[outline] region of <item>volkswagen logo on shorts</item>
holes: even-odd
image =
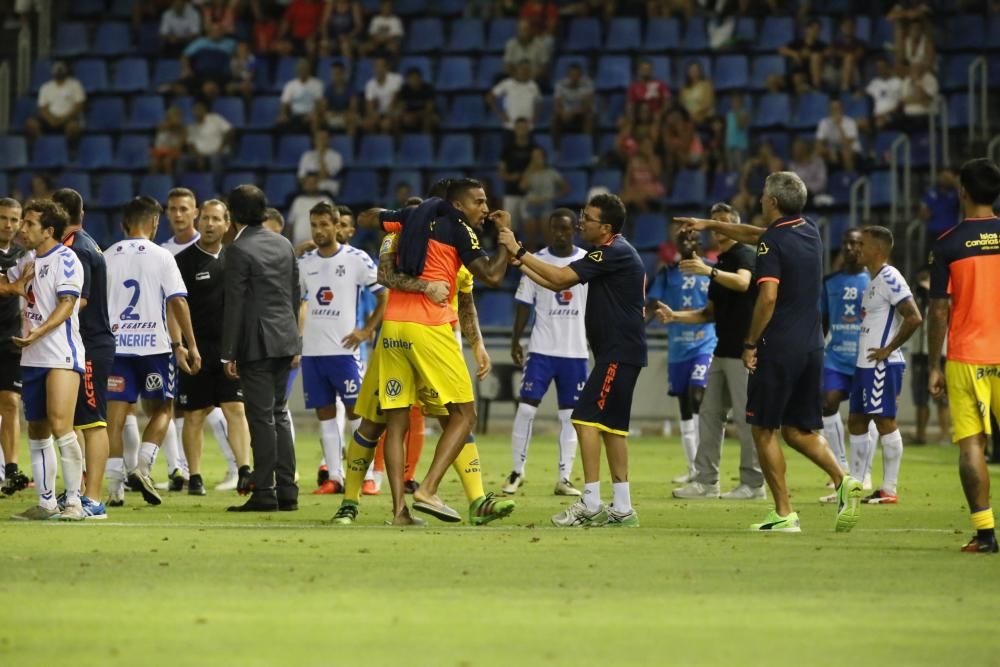
[[[399,380],[392,378],[387,381],[385,388],[385,395],[392,398],[398,397],[402,390],[402,386]]]
[[[157,373],[152,373],[146,376],[145,387],[146,391],[155,391],[163,389],[163,378],[161,374]]]

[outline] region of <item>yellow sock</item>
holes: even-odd
[[[989,530],[995,528],[995,521],[993,512],[991,508],[987,508],[976,512],[972,512],[970,516],[973,527],[977,530]]]
[[[453,467],[459,476],[469,503],[485,495],[482,479],[479,452],[476,444],[474,440],[465,445],[453,463]]]
[[[346,457],[346,463],[344,495],[344,500],[359,503],[364,479],[370,465],[375,456],[377,442],[370,443],[356,432],[349,442]],[[366,445],[361,444],[360,440],[365,440]]]

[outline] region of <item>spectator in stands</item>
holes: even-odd
[[[281,108],[278,119],[279,126],[300,131],[305,131],[310,127],[315,114],[316,103],[323,98],[324,92],[322,82],[312,75],[311,68],[308,60],[300,59],[296,65],[296,77],[285,84],[280,98]]]
[[[621,198],[625,204],[642,212],[648,211],[652,207],[659,207],[666,193],[666,189],[663,183],[663,171],[660,160],[656,155],[651,139],[646,139],[641,142],[635,153],[628,158],[623,181]]]
[[[287,228],[289,228],[293,244],[297,246],[302,243],[311,239],[310,217],[309,212],[315,205],[321,202],[333,203],[329,197],[319,190],[319,177],[317,173],[306,174],[302,181],[302,189],[292,202],[287,219]]]
[[[744,94],[735,92],[730,99],[730,109],[726,114],[726,169],[731,170],[737,170],[741,168],[749,148],[749,134],[750,116],[749,112],[744,106]]]
[[[551,58],[554,40],[557,33],[559,17],[559,8],[558,3],[550,1],[527,0],[522,3],[518,15],[520,19],[529,21],[536,36],[542,43]]]
[[[220,26],[224,35],[234,35],[236,31],[236,24],[238,12],[240,4],[240,0],[211,0],[202,5],[202,23],[207,33],[214,24]]]
[[[793,142],[791,159],[788,166],[789,170],[799,175],[806,186],[810,202],[815,202],[815,198],[819,195],[823,195],[827,192],[828,180],[828,172],[826,164],[815,148],[815,145],[799,137]]]
[[[713,116],[708,120],[706,136],[702,141],[704,149],[702,168],[711,174],[724,171],[726,164],[726,120],[719,116]]]
[[[903,108],[902,125],[907,130],[918,130],[927,128],[929,114],[934,111],[939,90],[938,81],[928,64],[921,62],[910,63],[908,74],[902,83],[901,90]]]
[[[49,176],[41,174],[35,174],[30,180],[29,185],[30,191],[28,200],[51,199],[53,192],[53,184],[52,180]]]
[[[343,132],[353,137],[357,128],[357,117],[358,99],[349,84],[345,67],[342,62],[334,61],[331,67],[331,80],[326,89],[324,98],[318,101],[316,105],[316,127],[324,127]]]
[[[929,69],[934,68],[936,54],[933,38],[930,27],[924,20],[905,23],[903,30],[897,31],[897,38],[895,47],[896,55],[896,62],[906,66],[914,64],[923,64]]]
[[[960,217],[960,203],[958,193],[958,182],[955,172],[948,168],[943,168],[938,173],[937,182],[922,199],[919,214],[922,219],[927,222],[927,240],[932,241],[946,231],[958,224]]]
[[[332,0],[327,3],[322,19],[322,34],[321,49],[324,55],[336,53],[345,58],[352,58],[364,25],[364,15],[360,2],[353,0]]]
[[[528,119],[532,126],[535,123],[542,98],[540,88],[531,78],[532,67],[530,61],[521,61],[515,69],[514,76],[506,78],[496,84],[486,97],[487,102],[492,111],[499,117],[506,128],[512,130],[517,119]],[[500,98],[502,105],[498,105],[498,98]]]
[[[151,169],[152,173],[165,174],[173,174],[182,155],[186,140],[186,132],[181,111],[176,105],[172,105],[166,112],[163,119],[158,125],[150,155]]]
[[[497,13],[497,9],[495,0],[466,0],[463,10],[463,16],[466,18],[475,18],[487,20],[494,18],[495,14]]]
[[[886,16],[886,19],[891,22],[907,22],[926,19],[931,13],[931,8],[929,4],[920,0],[904,0],[892,7]]]
[[[185,0],[174,0],[169,8],[163,13],[160,23],[160,42],[163,55],[173,57],[179,56],[188,44],[202,33],[201,17],[198,11]]]
[[[714,86],[710,80],[706,78],[700,61],[692,61],[687,65],[684,85],[680,92],[680,102],[689,115],[692,121],[699,127],[704,126],[715,113],[715,93]]]
[[[820,40],[820,24],[818,20],[812,19],[807,23],[802,37],[793,40],[779,50],[779,54],[785,57],[789,86],[797,95],[811,88],[817,89],[821,87],[823,58],[827,50],[827,44]]]
[[[388,61],[380,56],[373,61],[373,77],[366,83],[365,88],[366,113],[362,122],[365,131],[371,132],[392,133],[394,126],[392,113],[394,100],[397,93],[403,85],[403,78],[400,74],[390,71]]]
[[[875,63],[876,74],[868,84],[865,90],[873,102],[872,122],[875,130],[890,129],[899,121],[900,107],[902,100],[902,81],[893,70],[886,58],[878,57]]]
[[[772,173],[783,169],[783,162],[775,153],[770,143],[766,141],[761,141],[755,155],[744,162],[742,167],[738,192],[732,199],[732,205],[741,212],[741,217],[753,221],[761,213],[760,198],[767,176]],[[765,222],[764,226],[770,223]]]
[[[412,186],[407,182],[401,182],[396,185],[394,196],[394,201],[391,208],[396,209],[401,209],[408,206],[407,202],[412,198]]]
[[[529,66],[529,79],[538,79],[544,76],[550,59],[551,53],[544,39],[535,34],[531,20],[525,19],[518,20],[516,35],[508,40],[505,46],[503,59],[505,72],[510,78],[515,76],[521,64],[527,62]]]
[[[832,99],[829,105],[829,116],[822,119],[817,127],[816,136],[820,154],[830,169],[842,169],[852,173],[862,151],[857,121],[843,113],[843,104],[837,99]]]
[[[68,68],[64,62],[58,61],[52,65],[52,78],[40,87],[37,100],[37,115],[26,120],[25,129],[28,139],[32,141],[44,133],[63,133],[69,141],[74,142],[79,138],[83,128],[83,116],[86,99],[86,94],[82,85],[75,77],[70,77]]]
[[[254,89],[255,73],[257,65],[256,58],[252,52],[248,42],[242,41],[237,43],[235,51],[230,61],[230,78],[226,86],[226,94],[234,96],[243,96],[245,104],[250,105]]]
[[[639,62],[637,69],[636,78],[629,86],[626,99],[626,114],[632,121],[639,119],[639,109],[646,106],[651,113],[654,122],[659,122],[661,114],[665,112],[671,99],[671,93],[666,83],[654,78],[654,71],[652,62],[644,59]]]
[[[857,37],[854,20],[849,16],[843,18],[840,23],[839,33],[834,39],[832,44],[824,55],[824,62],[823,75],[827,90],[833,91],[848,92],[854,89],[858,76],[859,65],[863,60],[866,49],[865,43]]]
[[[173,0],[135,0],[131,3],[132,7],[132,27],[137,35],[141,27],[144,22],[157,22],[161,21],[164,12],[170,8]]]
[[[277,51],[283,55],[306,55],[312,57],[317,53],[317,36],[321,25],[325,7],[323,0],[291,0],[286,9],[278,33],[278,40],[275,45]]]
[[[616,16],[618,0],[578,0],[574,2],[569,2],[563,5],[561,12],[566,15],[581,16],[587,16],[600,18],[606,22],[611,20]]]
[[[683,107],[676,107],[669,111],[665,119],[663,131],[664,165],[664,179],[668,184],[672,183],[675,176],[680,169],[695,168],[701,165],[704,149],[700,136],[691,117]]]
[[[594,86],[592,80],[584,74],[581,66],[575,62],[569,66],[566,76],[556,84],[554,92],[554,103],[552,123],[552,134],[555,145],[559,147],[562,134],[566,132],[592,134],[594,114]]]
[[[394,60],[398,57],[405,32],[402,20],[395,13],[392,0],[381,0],[379,13],[372,18],[368,30],[368,38],[361,48],[362,54],[367,56],[376,55]]]
[[[436,111],[436,97],[433,85],[425,81],[420,68],[410,68],[406,73],[405,81],[396,94],[394,102],[394,114],[398,121],[396,129],[398,133],[433,133],[439,121]]]
[[[502,149],[498,170],[500,176],[504,183],[504,194],[502,208],[510,213],[512,217],[512,224],[515,229],[519,228],[523,217],[524,190],[520,185],[524,172],[531,160],[532,153],[538,146],[533,139],[531,133],[531,125],[527,118],[519,118],[515,121],[513,134]]]
[[[197,171],[210,171],[216,175],[220,174],[223,166],[222,161],[231,146],[233,137],[233,129],[230,123],[218,113],[210,112],[206,102],[198,99],[193,106],[193,123],[187,127],[187,139],[188,153],[193,169]]]
[[[629,159],[638,149],[641,142],[648,139],[656,146],[660,145],[661,125],[654,119],[652,109],[646,105],[641,105],[638,109],[637,119],[633,120],[627,115],[622,116],[618,122],[618,133],[615,140],[615,151],[610,157],[610,162],[614,165],[624,169]]]
[[[340,153],[330,146],[330,133],[324,129],[318,129],[313,136],[313,148],[303,153],[298,164],[298,176],[301,186],[305,188],[305,180],[308,176],[315,175],[318,179],[318,189],[334,197],[338,196],[340,184],[337,178],[343,167],[343,159]]]
[[[184,50],[180,59],[181,69],[181,77],[179,94],[199,95],[213,100],[229,82],[232,72],[232,60],[236,50],[236,43],[234,39],[225,35],[221,23],[211,23],[208,28],[207,34],[192,41]]]
[[[542,223],[554,206],[555,200],[566,196],[570,191],[569,185],[559,172],[547,163],[545,152],[542,148],[536,148],[532,151],[530,162],[524,171],[519,185],[524,192],[523,224],[519,236],[529,250],[538,249],[541,238]]]

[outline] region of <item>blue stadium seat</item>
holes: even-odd
[[[784,57],[777,55],[762,55],[754,58],[752,65],[752,69],[750,85],[754,90],[765,90],[767,79],[773,75],[784,77],[786,72],[786,67]]]
[[[299,134],[293,135],[280,135],[275,163],[271,168],[297,170],[302,154],[312,148],[312,140],[309,135]]]
[[[503,63],[501,57],[489,56],[482,56],[479,61],[476,76],[476,88],[483,90],[490,90],[504,74]]]
[[[989,28],[987,31],[987,47],[992,51],[1000,50],[1000,15],[995,15],[990,18]]]
[[[429,13],[428,0],[395,0],[394,5],[395,11],[401,16],[406,17]]]
[[[155,61],[152,78],[152,86],[157,87],[173,83],[179,80],[181,75],[181,68],[179,59],[167,58],[160,58]]]
[[[386,168],[394,166],[395,160],[395,152],[393,148],[393,138],[389,135],[373,134],[363,136],[360,143],[359,150],[356,162],[358,166],[370,168]]]
[[[509,329],[513,324],[515,306],[513,294],[507,291],[493,290],[483,290],[479,295],[477,307],[480,323],[483,327],[501,328],[505,330]]]
[[[507,41],[515,36],[517,27],[516,20],[511,18],[500,18],[491,20],[489,24],[485,50],[492,53],[503,52]]]
[[[477,154],[477,164],[481,166],[493,168],[498,164],[501,156],[504,144],[504,139],[502,134],[498,132],[476,132]]]
[[[834,200],[835,205],[842,206],[848,205],[850,198],[850,188],[857,179],[858,175],[851,172],[840,171],[830,174],[828,180],[828,193]]]
[[[473,88],[474,75],[472,59],[464,56],[453,56],[441,58],[436,77],[434,78],[436,90],[440,92],[457,92]]]
[[[441,18],[419,18],[411,22],[407,30],[404,45],[404,52],[411,53],[436,53],[441,51],[445,44],[443,25]],[[405,72],[405,67],[400,69]]]
[[[240,185],[248,184],[257,185],[257,178],[255,172],[245,171],[238,171],[234,172],[228,172],[222,176],[220,191],[224,195],[230,192],[235,188]]]
[[[395,201],[395,194],[399,185],[404,184],[409,185],[412,196],[422,196],[423,187],[421,171],[413,169],[406,169],[402,170],[396,169],[389,172],[385,190],[382,197],[383,201]]]
[[[735,28],[735,37],[738,42],[747,45],[754,43],[758,39],[758,34],[756,20],[752,17],[738,17]]]
[[[619,169],[598,169],[593,171],[590,186],[592,188],[599,187],[603,187],[612,193],[617,193],[621,191],[623,172]]]
[[[189,125],[193,123],[193,114],[194,98],[190,96],[175,97],[171,105],[171,106],[176,107],[180,110],[181,116],[185,125]]]
[[[953,93],[947,99],[949,120],[949,128],[962,129],[969,127],[968,117],[970,108],[969,103],[969,97],[967,93]]]
[[[605,49],[614,52],[632,52],[642,42],[641,37],[640,22],[638,18],[614,18],[611,22],[605,43]]]
[[[354,206],[370,204],[379,196],[378,178],[376,171],[364,169],[351,169],[346,172],[338,199],[338,203]]]
[[[717,172],[713,178],[710,192],[708,197],[712,202],[724,201],[728,201],[737,193],[739,185],[740,175],[739,171],[732,171],[728,172]]]
[[[80,139],[79,150],[79,166],[86,170],[111,168],[114,164],[111,136],[99,134],[86,134]]]
[[[558,153],[554,164],[560,169],[571,168],[590,167],[596,160],[592,136],[585,134],[569,134],[562,137]]]
[[[241,169],[253,169],[268,168],[273,166],[273,141],[270,134],[242,134],[232,166]]]
[[[130,92],[145,92],[150,88],[148,66],[145,58],[123,58],[115,64],[111,87],[112,91],[125,93]]]
[[[599,109],[598,124],[601,129],[615,129],[619,118],[623,117],[625,106],[625,95],[622,93],[611,93],[601,96],[603,98],[599,104]]]
[[[673,88],[675,79],[673,71],[673,60],[668,56],[648,56],[641,59],[647,60],[653,65],[653,77],[666,83],[668,87]]]
[[[73,3],[72,10],[73,17],[82,17],[86,18],[99,17],[104,14],[106,9],[105,0],[77,0]]]
[[[561,55],[556,58],[552,71],[552,80],[557,82],[565,77],[571,65],[579,65],[584,73],[590,73],[589,59],[585,56],[580,54],[573,54],[571,55]]]
[[[856,120],[868,117],[870,112],[870,99],[867,95],[857,96],[850,94],[842,94],[840,98],[845,114],[846,115]]]
[[[967,90],[969,79],[969,67],[978,54],[953,54],[947,58],[941,85],[942,90],[950,92],[952,91]]]
[[[698,169],[683,169],[676,175],[671,193],[668,198],[668,203],[673,206],[680,205],[700,205],[705,203],[707,191],[705,171]]]
[[[567,195],[556,200],[556,205],[574,207],[581,206],[585,204],[589,187],[588,178],[588,173],[583,170],[565,170],[561,174],[569,187],[569,191]]]
[[[352,76],[352,83],[357,92],[363,93],[366,84],[374,75],[374,68],[373,61],[369,58],[360,59],[355,62],[354,70]]]
[[[641,213],[635,219],[632,235],[634,246],[639,250],[654,250],[668,240],[668,220],[664,215],[656,213]]]
[[[76,61],[73,68],[75,77],[79,80],[84,89],[88,95],[92,95],[106,91],[109,85],[107,67],[105,61],[100,59],[86,59]]]
[[[160,45],[159,22],[144,22],[139,26],[138,35],[136,42],[136,47],[140,54],[146,57],[157,57],[160,53]]]
[[[275,67],[273,84],[275,90],[280,91],[286,83],[297,76],[295,71],[297,59],[291,56],[282,56],[277,61]]]
[[[163,204],[167,203],[166,202],[169,191],[174,187],[173,176],[162,174],[146,174],[140,180],[138,193],[152,198]]]
[[[96,205],[100,208],[118,208],[132,199],[135,195],[133,188],[132,178],[129,174],[119,173],[108,173],[101,176],[99,184]]]
[[[443,16],[454,16],[462,13],[466,6],[466,0],[435,0],[433,7],[434,11]]]
[[[854,16],[855,26],[855,36],[865,44],[868,45],[872,43],[872,29],[871,18],[868,16]]]
[[[776,130],[772,130],[767,132],[757,132],[751,139],[751,143],[755,147],[765,142],[771,146],[775,154],[784,160],[790,159],[790,150],[791,140],[788,132]]]
[[[6,170],[21,169],[27,166],[28,158],[27,146],[24,137],[20,136],[0,136],[0,170]]]
[[[397,70],[405,77],[406,72],[413,68],[418,69],[422,74],[424,81],[430,82],[434,82],[434,73],[430,58],[425,56],[406,56],[401,59]]]
[[[687,22],[681,42],[681,49],[686,52],[699,51],[707,51],[709,48],[706,23],[704,17],[692,17]]]
[[[124,99],[119,97],[96,97],[87,102],[87,131],[119,131],[122,127],[126,116]]]
[[[354,162],[354,149],[353,138],[344,134],[340,134],[332,136],[330,142],[330,147],[339,153],[344,163],[349,165]]]
[[[645,39],[638,45],[643,52],[657,52],[678,50],[681,46],[680,25],[677,19],[671,18],[654,18],[647,21]]]
[[[873,171],[869,176],[871,187],[871,205],[874,207],[887,207],[891,204],[893,197],[890,174],[888,170]]]
[[[286,172],[271,173],[266,176],[263,189],[268,200],[271,205],[280,209],[289,205],[292,199],[299,189],[299,183],[294,173]]]
[[[763,128],[777,126],[787,127],[790,123],[791,117],[789,96],[784,93],[768,93],[761,96],[752,117],[751,126],[755,128]]]
[[[273,128],[280,111],[280,98],[276,96],[255,96],[251,102],[250,117],[246,127],[250,129],[268,130]]]
[[[197,201],[203,201],[215,197],[218,193],[214,183],[213,175],[209,172],[186,172],[179,175],[177,182],[178,186],[191,189],[195,194]]]
[[[62,58],[71,58],[86,54],[89,50],[87,28],[84,23],[68,22],[59,22],[56,26],[55,35],[52,44],[52,52],[55,57]]]
[[[795,38],[795,26],[793,18],[782,16],[769,16],[764,19],[759,35],[759,39],[754,44],[754,49],[759,52],[776,52]]]
[[[596,75],[594,81],[595,88],[600,91],[619,90],[627,89],[632,79],[631,59],[627,56],[606,55],[601,57],[598,62]]]
[[[696,55],[688,55],[683,58],[678,60],[677,65],[678,69],[677,76],[678,87],[682,86],[687,77],[686,76],[687,70],[691,64],[697,62],[701,67],[705,77],[712,81],[713,77],[712,62],[710,56]]]
[[[447,134],[443,136],[437,154],[436,165],[444,167],[473,167],[476,163],[474,152],[472,134],[460,133],[462,134]]]
[[[434,164],[432,136],[425,134],[406,134],[401,138],[395,161],[395,166],[410,168],[430,168]],[[386,166],[378,163],[377,157],[373,162],[379,166]],[[364,145],[364,138],[361,143]],[[363,146],[362,151],[366,150]]]
[[[118,22],[107,22],[98,24],[93,41],[93,53],[98,56],[113,57],[126,55],[134,51],[130,29],[128,23]]]
[[[36,139],[32,149],[31,167],[38,169],[63,168],[68,164],[68,152],[66,138],[61,135],[50,135],[48,136],[41,136]]]
[[[220,115],[224,118],[236,129],[243,129],[245,125],[244,103],[242,98],[238,97],[219,97],[214,101],[212,110]]]
[[[111,0],[110,4],[111,6],[108,15],[116,19],[130,19],[133,17],[134,5],[134,0]]]
[[[554,159],[555,155],[552,138],[550,134],[537,132],[533,134],[533,139],[537,146],[545,151],[547,159],[551,164]]]
[[[128,129],[145,130],[153,129],[162,121],[165,112],[163,98],[158,95],[141,95],[133,98],[131,114],[127,123]]]
[[[16,130],[21,130],[25,127],[27,120],[37,115],[37,97],[22,97],[15,101],[14,113],[12,123],[12,127]]]
[[[486,40],[485,26],[482,20],[469,18],[460,18],[451,21],[449,27],[449,37],[443,51],[449,53],[477,53],[483,50]]]
[[[947,25],[948,35],[947,39],[942,41],[942,49],[947,50],[980,51],[985,49],[987,44],[986,33],[987,24],[980,15],[969,14],[955,16],[950,18]]]
[[[749,65],[747,57],[741,54],[734,55],[723,55],[716,58],[714,65],[714,83],[717,91],[741,90],[749,86]]]
[[[55,179],[55,184],[57,188],[70,188],[77,191],[81,196],[84,202],[88,202],[92,199],[91,190],[91,179],[89,173],[81,172],[65,172]]]
[[[601,34],[602,30],[600,21],[596,18],[586,17],[577,17],[570,20],[566,37],[561,46],[562,50],[569,52],[597,52],[601,50],[602,46]]]
[[[474,128],[483,125],[486,111],[483,98],[478,95],[456,95],[452,102],[450,112],[444,115],[442,119],[442,129],[456,129],[460,130]]]
[[[151,137],[146,134],[125,134],[120,137],[115,155],[115,163],[118,168],[130,170],[148,170],[150,162]]]
[[[808,129],[815,130],[821,120],[829,114],[830,98],[823,92],[809,92],[799,96],[791,126],[795,129]]]
[[[44,59],[37,59],[32,66],[31,89],[31,93],[37,93],[42,85],[51,79],[51,61]]]

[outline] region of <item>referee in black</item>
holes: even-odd
[[[20,442],[21,395],[21,350],[11,341],[12,337],[22,335],[22,306],[21,302],[25,281],[16,286],[6,283],[6,272],[16,265],[26,250],[14,241],[20,227],[22,214],[21,204],[15,198],[0,198],[0,274],[4,279],[0,284],[0,421],[0,443],[4,460],[4,471],[2,489],[3,495],[10,495],[27,488],[30,482],[29,478],[18,466],[18,450]]]
[[[818,433],[822,426],[822,399],[823,337],[820,307],[822,284],[823,248],[816,224],[801,215],[807,200],[807,188],[799,176],[791,172],[774,172],[767,177],[761,200],[764,218],[771,222],[766,229],[709,220],[682,218],[686,229],[715,231],[740,242],[757,243],[756,274],[757,295],[750,327],[744,346],[743,361],[750,373],[746,413],[764,476],[776,505],[762,523],[752,524],[751,529],[764,532],[801,532],[799,517],[790,504],[785,477],[785,460],[777,438],[778,430],[786,442],[821,468],[836,482],[839,504],[835,530],[846,533],[856,524],[863,493],[861,482],[844,474],[824,437]]]
[[[229,208],[221,200],[213,199],[202,203],[197,220],[198,240],[177,254],[175,258],[186,287],[195,337],[202,356],[201,370],[195,376],[180,372],[177,405],[185,414],[182,442],[190,470],[189,495],[206,495],[200,467],[205,419],[216,406],[221,407],[226,420],[229,440],[238,468],[237,490],[242,494],[248,494],[250,482],[249,449],[250,434],[244,407],[240,380],[231,378],[225,374],[219,353],[221,340],[225,289],[223,276],[226,250],[222,242],[230,226]]]
[[[637,527],[640,519],[631,504],[629,483],[627,442],[633,393],[640,369],[648,364],[644,316],[646,273],[639,255],[621,234],[626,218],[626,209],[620,198],[610,194],[600,194],[591,198],[578,218],[582,240],[593,247],[585,256],[562,268],[539,260],[520,246],[509,229],[501,229],[499,240],[508,250],[524,274],[543,287],[557,292],[581,283],[589,285],[585,319],[587,337],[596,361],[571,417],[579,438],[585,481],[584,493],[580,500],[552,518],[552,523],[558,527],[611,525]],[[601,503],[600,482],[601,444],[603,438],[613,482],[613,503],[606,507]]]

